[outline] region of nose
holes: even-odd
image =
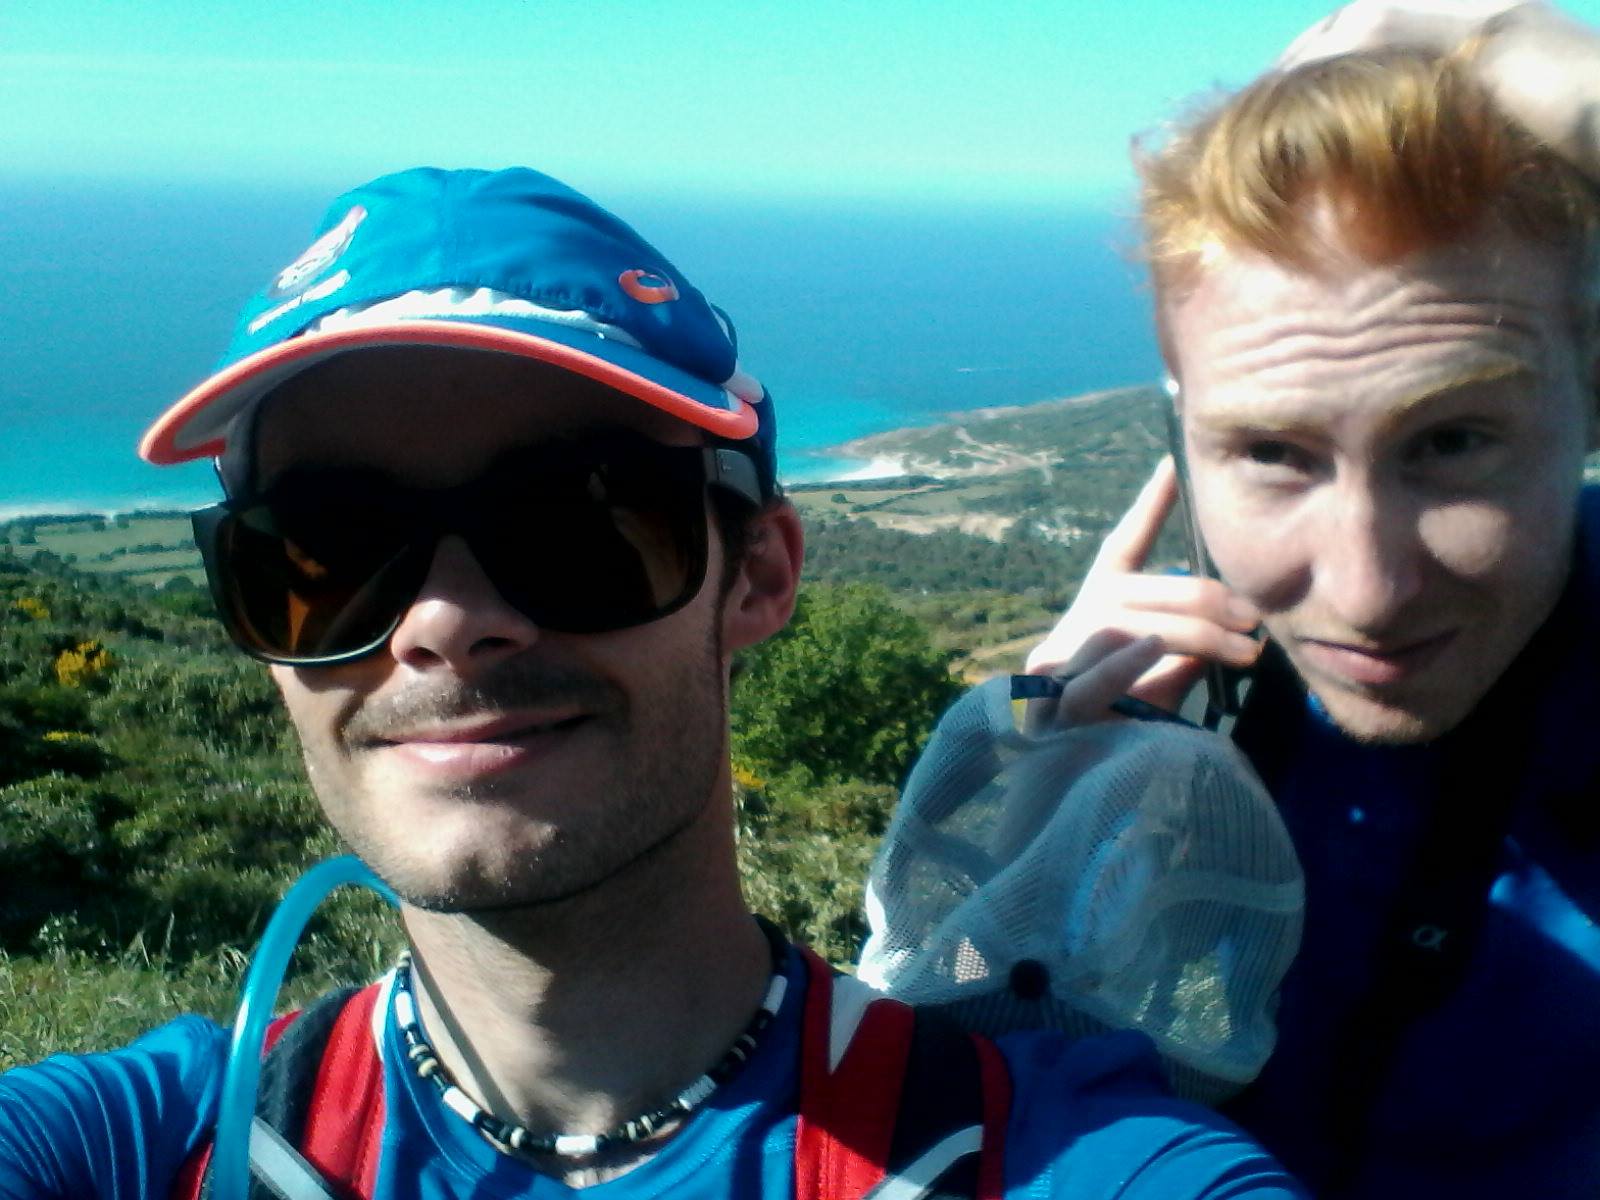
[[[396,661],[419,671],[447,667],[465,678],[530,647],[540,634],[537,626],[503,598],[462,538],[452,535],[440,539],[422,586],[390,638],[389,651]]]
[[[1330,490],[1328,519],[1320,523],[1314,584],[1323,608],[1353,632],[1376,637],[1392,630],[1421,591],[1426,550],[1419,532],[1418,514],[1403,498],[1366,483]]]

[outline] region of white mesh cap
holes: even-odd
[[[990,1035],[1026,1028],[1055,1028],[1075,1036],[1115,1029],[1139,1029],[1156,1041],[1178,1093],[1212,1104],[1238,1090],[1258,1073],[1273,1048],[1276,991],[1299,945],[1303,911],[1303,878],[1287,832],[1270,798],[1242,754],[1226,737],[1182,725],[1131,721],[1099,723],[1032,738],[1017,731],[1005,677],[971,690],[945,714],[913,771],[869,877],[866,904],[871,933],[858,968],[861,979],[913,1004],[942,1007],[967,1028]]]

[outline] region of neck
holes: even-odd
[[[413,982],[424,1027],[451,1077],[489,1111],[539,1132],[592,1133],[605,1131],[670,1097],[720,1059],[759,1006],[769,978],[771,955],[739,892],[730,823],[706,815],[649,866],[568,901],[493,914],[442,914],[406,909],[405,922],[414,950]]]

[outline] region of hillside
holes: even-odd
[[[805,511],[822,519],[862,515],[881,527],[921,534],[953,529],[1002,540],[1008,536],[1033,536],[1064,547],[1095,542],[1165,449],[1157,389],[1131,387],[1023,407],[983,409],[952,415],[939,424],[877,434],[833,448],[828,454],[895,466],[897,474],[888,478],[798,486],[790,490]]]
[[[0,1070],[56,1050],[84,1050],[121,1042],[180,1010],[227,1013],[248,951],[279,896],[304,866],[339,849],[306,785],[293,736],[265,669],[229,647],[208,611],[209,596],[187,584],[150,589],[106,573],[84,573],[38,546],[0,550],[0,879]],[[861,885],[902,777],[936,717],[959,690],[947,653],[882,590],[857,583],[808,587],[788,631],[746,655],[732,701],[742,875],[754,905],[840,963],[850,961],[862,936]],[[393,958],[398,934],[379,901],[360,893],[341,896],[322,911],[300,953],[290,1000],[320,991],[331,981],[372,976]]]
[[[168,513],[26,517],[0,525],[0,869],[9,885],[0,896],[0,1069],[53,1052],[114,1045],[180,1010],[227,1014],[252,941],[286,885],[308,863],[337,849],[304,782],[293,737],[264,670],[229,647],[215,622],[185,515]],[[863,933],[860,888],[904,771],[961,676],[1010,669],[1071,596],[1103,527],[1138,487],[1155,449],[1115,405],[1089,403],[1054,411],[966,415],[960,428],[906,431],[903,452],[951,476],[793,490],[808,528],[807,586],[792,628],[748,658],[733,700],[741,865],[752,904],[841,963],[850,961]],[[378,971],[398,945],[393,922],[370,896],[345,895],[325,909],[301,952],[287,1001]],[[1082,448],[1020,460],[1024,443],[1070,446],[1081,435]],[[944,514],[973,514],[979,523],[964,527]]]
[[[177,513],[22,518],[0,526],[0,878],[0,1069],[51,1052],[117,1044],[178,1010],[227,1013],[252,941],[286,884],[311,860],[337,850],[304,781],[294,740],[264,669],[231,649],[214,620],[186,520]],[[861,883],[906,767],[960,680],[1012,669],[1070,600],[1105,530],[1124,509],[1163,449],[1149,390],[1126,390],[1022,409],[957,414],[938,426],[881,434],[840,450],[902,469],[898,476],[791,488],[807,526],[807,584],[792,628],[746,658],[733,698],[733,740],[742,873],[753,904],[842,964],[851,959],[862,935]],[[289,1000],[381,970],[399,942],[391,920],[374,899],[341,896],[320,916],[299,958]],[[1157,560],[1178,561],[1177,539],[1168,535]]]
[[[886,588],[971,670],[1008,666],[1069,602],[1105,530],[1124,509],[1163,449],[1153,389],[1124,389],[1020,408],[985,409],[954,415],[941,424],[880,434],[838,448],[830,453],[896,464],[904,473],[889,479],[794,485],[789,490],[807,525],[807,581],[877,583]],[[186,517],[174,512],[20,518],[0,525],[0,553],[26,563],[40,557],[88,574],[176,592],[204,584]],[[1158,556],[1176,563],[1181,553],[1175,536],[1160,546]]]

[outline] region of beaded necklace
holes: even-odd
[[[665,1103],[602,1134],[534,1134],[525,1127],[502,1120],[482,1108],[463,1091],[446,1070],[421,1028],[411,984],[411,955],[403,953],[395,971],[393,989],[395,1018],[416,1076],[434,1083],[446,1108],[463,1118],[498,1150],[576,1158],[589,1157],[609,1147],[644,1141],[673,1121],[688,1115],[740,1071],[781,1006],[788,984],[783,968],[787,948],[780,935],[763,923],[772,953],[772,978],[760,1007],[717,1064]]]

